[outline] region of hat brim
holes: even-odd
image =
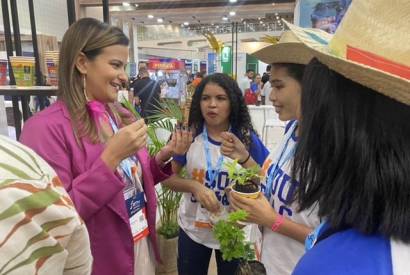
[[[331,69],[341,74],[347,78],[362,85],[370,88],[384,95],[392,98],[407,105],[410,105],[410,81],[406,79],[396,75],[350,60],[332,54],[328,47],[319,44],[312,40],[312,44],[305,36],[302,36],[304,29],[287,22],[286,23],[295,36],[301,41],[304,51],[309,51],[303,55],[315,57],[322,63],[326,65]],[[285,51],[283,54],[287,54]]]
[[[274,63],[288,63],[303,64],[307,65],[314,56],[312,51],[302,43],[294,42],[294,43],[291,42],[287,43],[280,43],[273,45],[268,46],[261,49],[251,54],[253,56],[265,63],[271,64]]]

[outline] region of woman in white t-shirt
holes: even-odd
[[[229,197],[233,209],[244,209],[249,213],[248,221],[262,226],[262,241],[261,260],[267,270],[267,274],[279,274],[283,275],[290,274],[297,262],[304,253],[303,243],[306,237],[319,222],[317,214],[314,209],[297,212],[299,206],[293,202],[296,189],[299,181],[292,179],[291,172],[294,152],[297,144],[298,128],[301,100],[301,82],[305,65],[290,63],[272,63],[271,89],[270,98],[281,121],[289,121],[286,127],[284,139],[278,147],[277,151],[269,154],[262,167],[264,178],[262,182],[262,192],[257,199],[249,199],[238,196],[232,192]],[[222,151],[225,155],[230,156],[235,153],[240,158],[249,154],[237,139],[232,141],[223,140]]]
[[[219,242],[213,237],[211,216],[217,214],[222,215],[228,211],[229,202],[224,189],[231,184],[225,165],[233,159],[222,156],[220,149],[223,135],[232,136],[243,141],[244,146],[249,154],[237,160],[244,165],[262,164],[268,152],[253,130],[249,113],[240,90],[235,81],[225,74],[217,73],[203,79],[197,88],[193,97],[190,111],[189,126],[195,129],[196,136],[185,156],[174,156],[174,161],[178,162],[177,169],[183,166],[187,168],[188,180],[175,176],[165,184],[174,190],[184,192],[183,199],[179,207],[178,220],[180,228],[178,251],[178,271],[180,275],[206,275],[212,251],[215,250],[216,261],[219,275],[234,274],[237,268],[238,260],[224,261],[221,255]]]

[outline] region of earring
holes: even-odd
[[[86,101],[87,102],[91,101],[90,100],[87,95],[86,88],[86,76],[87,75],[83,74],[83,91]]]

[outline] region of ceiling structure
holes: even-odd
[[[118,0],[109,0],[110,16],[117,18],[130,19],[145,25],[168,24],[185,24],[184,26],[199,26],[220,24],[234,22],[245,22],[257,24],[262,24],[270,22],[278,23],[278,20],[285,19],[289,21],[293,21],[293,13],[295,5],[295,1],[287,0],[206,0],[133,0],[126,1]],[[102,0],[79,0],[80,7],[91,7],[102,6]]]

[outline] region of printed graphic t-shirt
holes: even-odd
[[[297,121],[292,121],[287,124],[283,141],[279,145],[277,151],[268,156],[263,165],[262,170],[264,177],[262,181],[262,189],[265,193],[268,175],[275,170],[270,195],[268,193],[268,199],[277,213],[294,222],[314,228],[320,223],[317,213],[317,209],[311,209],[297,212],[298,207],[297,203],[288,203],[294,198],[295,192],[298,186],[298,181],[291,181],[291,171],[295,148],[297,144],[297,139],[295,132],[297,125]],[[286,275],[291,273],[300,258],[304,253],[304,245],[293,239],[273,231],[269,228],[263,227],[263,234],[261,258],[268,274],[277,274]]]
[[[232,162],[232,159],[225,157],[221,169],[215,177],[215,179],[211,184],[209,175],[207,172],[207,162],[204,147],[204,140],[202,134],[199,134],[191,145],[186,155],[186,158],[176,158],[177,161],[186,166],[189,178],[196,180],[200,184],[204,184],[215,192],[216,196],[226,212],[229,206],[229,202],[224,189],[232,183],[228,177],[228,173],[224,166],[225,163]],[[219,249],[219,243],[214,237],[211,228],[202,225],[199,221],[207,219],[204,217],[200,217],[202,212],[206,216],[206,210],[197,201],[192,193],[184,193],[178,215],[178,221],[180,226],[184,231],[193,241],[214,249]],[[250,155],[260,166],[268,154],[267,150],[256,135],[252,133],[251,139]],[[209,138],[209,148],[213,167],[215,167],[220,156],[220,143]]]

